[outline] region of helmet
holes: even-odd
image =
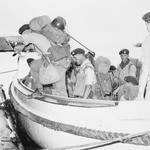
[[[58,16],[60,17],[56,17],[51,23],[51,25],[61,30],[64,30],[66,25],[66,20],[62,17]]]

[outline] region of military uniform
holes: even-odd
[[[127,76],[131,76],[136,77],[136,68],[134,64],[129,60],[131,59],[129,59],[125,62],[127,63],[121,62],[117,68],[117,70],[116,75],[119,81],[119,85],[122,85],[124,82],[124,78]],[[127,54],[128,56],[129,52],[127,49],[124,49],[119,52],[120,56],[122,54]]]
[[[78,71],[76,75],[76,80],[73,94],[75,98],[76,97],[82,97],[83,99],[85,92],[86,94],[87,87],[91,86],[90,87],[90,89],[89,94],[87,98],[92,98],[93,94],[92,88],[93,86],[96,82],[96,78],[94,68],[90,61],[85,56],[85,51],[82,49],[78,48],[76,49],[71,52],[72,56],[74,56],[78,54],[82,54],[83,55],[85,59],[84,60],[80,66],[79,68],[78,66]]]
[[[83,97],[86,86],[86,85],[90,85],[93,86],[96,82],[96,78],[93,65],[91,63],[88,59],[86,59],[79,69],[79,70],[76,77],[76,82],[74,90],[74,96],[81,97]]]

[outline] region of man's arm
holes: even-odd
[[[89,94],[91,93],[92,87],[93,84],[96,83],[96,78],[95,74],[94,69],[93,69],[89,67],[85,69],[86,78],[85,79],[85,83],[86,85],[84,93],[83,98],[88,98]]]
[[[87,99],[90,94],[92,89],[92,85],[86,85],[84,93],[83,98]]]
[[[141,73],[139,81],[139,88],[138,97],[136,97],[140,100],[143,100],[144,98],[144,93],[147,81],[148,73],[148,67],[144,64],[143,63]]]

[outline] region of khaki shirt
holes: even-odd
[[[96,76],[94,70],[94,68],[91,63],[87,58],[80,67],[79,70],[79,72],[77,73],[75,86],[74,93],[75,96],[80,96],[81,98],[84,94],[85,89],[86,85],[91,85],[93,86],[96,82]]]

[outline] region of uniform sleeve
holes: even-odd
[[[131,65],[130,67],[129,76],[133,76],[136,77],[136,69],[135,65]]]
[[[96,83],[96,78],[94,70],[91,68],[89,67],[85,69],[85,76],[86,74],[85,80],[85,84],[88,85],[94,85],[92,84]]]

